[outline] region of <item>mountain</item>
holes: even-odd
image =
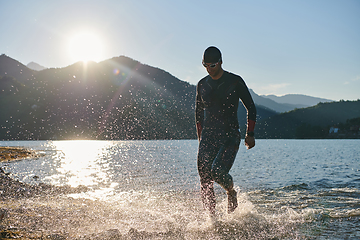
[[[249,89],[251,95],[255,103],[255,104],[263,106],[266,108],[270,109],[279,113],[290,111],[296,108],[300,108],[305,107],[304,105],[292,104],[283,103],[279,103],[271,99],[260,96],[257,94],[251,89]]]
[[[26,65],[29,69],[31,69],[36,71],[40,71],[46,69],[46,67],[40,65],[40,64],[33,62],[31,62]]]
[[[298,108],[308,107],[316,105],[321,102],[333,102],[333,100],[321,98],[298,94],[288,94],[283,96],[267,95],[263,95],[261,96],[272,100],[278,103],[283,104],[290,104],[299,106],[296,108]]]
[[[0,83],[3,82],[3,91],[0,95],[0,105],[0,126],[0,139],[72,139],[76,138],[95,139],[173,139],[196,138],[196,134],[194,122],[194,112],[195,86],[180,80],[163,70],[142,64],[132,59],[122,56],[113,58],[99,63],[91,62],[86,63],[79,62],[64,68],[46,69],[39,71],[33,71],[16,61],[6,56],[2,56],[4,64],[12,75],[18,76],[16,70],[21,66],[22,78],[31,80],[21,82],[7,74],[0,79]],[[263,106],[257,105],[258,119],[267,118],[276,114],[276,112]],[[242,126],[246,126],[246,110],[240,103],[239,110],[239,121]]]
[[[257,138],[285,138],[289,139],[298,138],[327,138],[330,126],[335,126],[343,124],[352,119],[360,118],[360,100],[355,101],[342,101],[336,102],[320,103],[315,106],[300,109],[296,109],[292,111],[272,116],[267,119],[264,119],[257,122],[256,127],[256,134]]]
[[[194,111],[195,87],[185,82],[181,81],[165,71],[145,65],[124,56],[114,58],[98,63],[93,62],[85,63],[79,62],[64,68],[48,69],[39,72],[31,70],[14,60],[2,56],[2,61],[7,61],[8,69],[16,69],[8,72],[16,76],[12,79],[9,73],[1,76],[0,82],[4,86],[0,96],[0,126],[0,138],[17,140],[26,139],[174,139],[195,138]],[[18,81],[16,71],[19,67],[29,80],[24,82]],[[13,88],[15,83],[21,84],[22,87]]]
[[[30,69],[21,63],[9,57],[4,54],[0,55],[0,77],[5,76],[11,76],[15,78],[18,82],[25,83],[32,80],[34,77],[34,71]]]
[[[273,95],[259,95],[250,89],[250,92],[253,98],[254,102],[258,105],[260,105],[273,110],[279,113],[283,113],[286,112],[291,111],[298,108],[304,108],[308,107],[313,106],[321,102],[332,102],[333,100],[326,99],[314,97],[298,94],[288,94],[280,97]]]
[[[0,140],[63,139],[196,139],[196,133],[194,119],[195,86],[180,80],[163,70],[146,65],[125,56],[116,57],[98,63],[92,62],[85,63],[79,62],[63,68],[53,68],[36,71],[30,69],[19,62],[4,55],[0,55]],[[294,107],[259,96],[251,90],[257,109],[257,115],[256,134],[257,138],[290,138],[303,137],[309,135],[300,134],[312,129],[326,131],[326,127],[346,122],[350,119],[359,117],[358,111],[360,107],[357,102],[344,102],[322,103],[312,107],[292,110]],[[240,104],[238,113],[240,126],[243,134],[246,126],[246,109]]]

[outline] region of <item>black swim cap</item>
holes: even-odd
[[[219,49],[213,46],[209,46],[205,51],[203,57],[203,62],[208,63],[217,63],[221,58],[221,53]]]

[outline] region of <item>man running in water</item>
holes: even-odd
[[[203,57],[203,64],[209,75],[201,79],[197,85],[196,94],[196,105],[195,109],[197,133],[199,141],[198,158],[197,163],[201,186],[201,198],[205,208],[209,210],[211,214],[215,214],[215,209],[216,203],[214,189],[214,181],[216,182],[226,190],[228,197],[228,213],[233,212],[237,206],[237,194],[234,188],[232,177],[229,172],[234,162],[240,143],[240,133],[237,112],[240,99],[247,110],[247,129],[245,139],[245,145],[249,149],[255,146],[254,130],[256,118],[256,109],[253,100],[243,79],[239,76],[222,69],[222,59],[220,50],[215,47],[210,47],[205,50]]]

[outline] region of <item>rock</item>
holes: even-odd
[[[50,234],[52,235],[48,235],[45,239],[54,240],[65,240],[66,238],[65,236],[58,234]]]
[[[23,236],[19,234],[21,233],[15,229],[14,230],[10,229],[4,229],[6,230],[1,230],[0,233],[0,239],[19,239]]]
[[[7,216],[7,211],[8,213],[7,209],[0,209],[0,221],[1,223],[6,216]]]

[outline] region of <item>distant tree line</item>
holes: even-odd
[[[347,119],[345,123],[339,123],[333,126],[322,127],[318,125],[317,126],[313,126],[309,124],[305,123],[301,124],[296,130],[296,138],[301,139],[313,139],[336,138],[360,138],[360,130],[359,132],[360,124],[360,118]]]

